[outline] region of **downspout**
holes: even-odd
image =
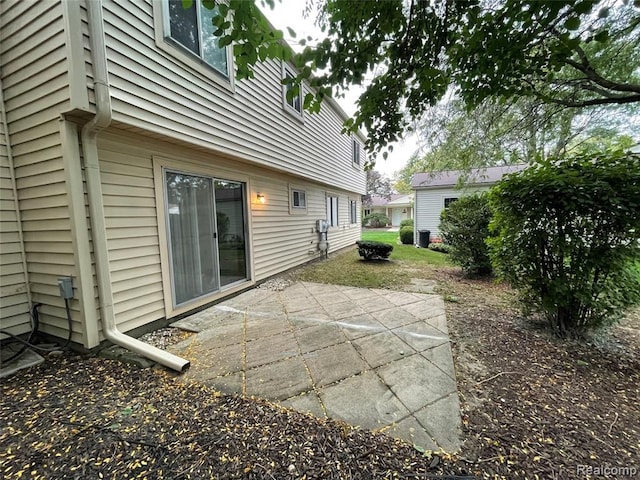
[[[103,25],[101,0],[90,0],[86,2],[94,81],[94,88],[96,115],[82,128],[81,141],[85,167],[85,175],[92,228],[91,229],[100,304],[100,313],[104,336],[110,341],[174,370],[183,371],[189,367],[189,361],[140,341],[122,333],[117,329],[113,305],[113,294],[111,286],[107,239],[98,155],[97,134],[110,125],[112,118],[111,102],[109,89],[105,37]]]

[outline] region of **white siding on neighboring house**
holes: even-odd
[[[0,115],[0,329],[16,335],[27,333],[31,328],[29,313],[26,278],[19,232],[19,215],[17,211],[13,187],[9,156],[3,122]],[[3,96],[0,90],[0,105],[3,101]],[[0,334],[0,340],[6,335]]]
[[[124,332],[164,317],[169,312],[172,298],[163,295],[162,270],[170,267],[161,263],[161,249],[165,248],[160,239],[160,229],[167,228],[157,222],[157,208],[164,208],[164,204],[156,204],[159,196],[154,187],[154,158],[160,158],[174,169],[214,175],[230,180],[247,180],[248,209],[252,248],[251,253],[255,271],[254,280],[258,281],[318,257],[318,235],[315,231],[315,221],[326,217],[325,201],[327,188],[315,182],[254,166],[213,153],[206,153],[140,135],[135,135],[114,129],[99,136],[99,151],[109,255],[116,321]],[[360,236],[360,225],[349,223],[349,199],[355,199],[352,193],[332,189],[330,194],[339,196],[339,226],[329,229],[329,241],[331,251],[353,244]],[[291,185],[305,191],[307,206],[306,213],[290,213],[289,194]],[[266,197],[263,205],[254,200],[258,192]]]
[[[114,120],[155,133],[177,138],[199,147],[212,149],[295,175],[303,176],[342,189],[364,194],[364,173],[361,166],[352,165],[352,137],[340,134],[343,120],[335,112],[328,101],[324,103],[320,114],[304,113],[304,122],[288,113],[283,105],[282,65],[272,60],[255,66],[255,79],[235,82],[232,88],[223,86],[213,71],[208,73],[205,67],[194,69],[185,59],[185,54],[177,49],[159,48],[156,43],[156,26],[160,24],[161,0],[154,6],[152,1],[104,0],[104,15]]]
[[[462,188],[444,187],[421,189],[415,191],[414,217],[415,237],[417,239],[419,230],[429,230],[431,238],[440,237],[440,215],[444,207],[444,198],[458,198],[465,195],[489,190],[490,186],[484,185],[479,186],[470,186]]]
[[[0,57],[3,92],[13,156],[33,303],[42,303],[40,310],[40,330],[64,338],[67,334],[66,312],[57,285],[57,277],[76,274],[71,236],[66,184],[60,144],[59,121],[60,113],[69,109],[69,79],[62,2],[53,0],[40,2],[9,0],[0,2]],[[80,319],[78,300],[72,300],[71,306],[74,323],[75,341],[79,341]]]

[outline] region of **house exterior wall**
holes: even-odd
[[[20,232],[19,213],[13,187],[13,178],[9,155],[9,151],[4,128],[4,120],[0,116],[0,261],[0,329],[16,335],[27,333],[30,329],[29,308],[27,290],[26,272],[24,266]],[[0,106],[4,106],[2,92],[0,89]],[[0,334],[0,340],[6,335]]]
[[[158,134],[186,141],[192,145],[243,158],[256,164],[363,194],[365,173],[361,167],[353,167],[351,160],[351,138],[340,134],[343,120],[332,107],[329,101],[323,103],[320,114],[304,114],[302,120],[289,112],[283,105],[282,64],[276,60],[256,65],[254,80],[228,82],[204,65],[193,65],[190,58],[181,50],[162,41],[162,0],[103,0],[109,76],[114,120]]]
[[[70,105],[68,50],[68,39],[65,33],[65,8],[61,1],[34,2],[14,0],[0,2],[0,68],[4,101],[8,126],[8,137],[12,151],[32,299],[34,303],[40,303],[40,331],[61,337],[67,337],[66,311],[57,286],[57,277],[76,274],[70,228],[66,182],[59,129],[59,114],[68,110]],[[76,299],[70,303],[75,341],[81,342],[80,305]],[[2,211],[3,218],[12,218],[9,213]],[[3,245],[3,253],[8,252]]]
[[[207,171],[225,170],[246,179],[250,196],[260,189],[269,199],[262,210],[250,205],[252,281],[257,281],[318,256],[315,220],[326,217],[325,195],[338,195],[340,225],[329,230],[330,251],[352,244],[360,237],[360,225],[349,223],[349,200],[358,201],[365,188],[365,172],[351,161],[351,138],[341,134],[343,115],[331,100],[324,103],[320,114],[291,115],[284,105],[281,81],[282,64],[272,61],[257,66],[254,80],[225,83],[205,68],[194,68],[181,51],[161,45],[161,3],[148,0],[102,0],[114,128],[100,136],[100,162],[110,270],[118,325],[124,332],[175,312],[167,311],[166,270],[162,263],[162,228],[158,222],[158,193],[154,157],[189,163]],[[90,278],[95,272],[90,240],[81,242],[91,224],[83,208],[79,128],[95,109],[86,8],[86,0],[33,2],[18,0],[0,1],[0,71],[8,124],[7,138],[12,150],[32,300],[40,305],[40,331],[62,338],[67,336],[66,312],[57,285],[58,277]],[[74,285],[76,296],[70,303],[74,343],[95,346],[99,327],[87,332],[86,306],[100,304],[94,278],[94,291]],[[2,190],[3,226],[1,255],[15,253],[11,223],[14,216]],[[308,192],[306,215],[290,215],[288,201],[290,185],[301,186]],[[4,156],[1,170],[3,188],[7,183]],[[26,328],[23,307],[19,330]],[[7,260],[15,270],[14,256]]]
[[[164,208],[161,166],[186,172],[245,182],[247,186],[247,207],[251,248],[248,255],[253,259],[253,281],[258,281],[318,257],[318,235],[315,231],[315,221],[326,217],[326,195],[337,195],[339,199],[339,226],[330,228],[328,235],[331,252],[352,244],[360,237],[360,223],[351,224],[349,217],[349,200],[358,200],[358,196],[348,191],[328,187],[319,183],[250,164],[215,152],[204,152],[142,135],[112,129],[99,137],[99,153],[110,265],[116,321],[121,330],[127,331],[156,320],[182,313],[182,309],[173,309],[171,295],[167,293],[169,274],[165,228],[158,214]],[[307,213],[291,213],[289,192],[291,186],[306,191]],[[258,191],[266,197],[264,205],[255,200]],[[214,295],[203,299],[204,303],[218,297]],[[197,305],[187,305],[187,310]]]
[[[417,244],[418,234],[419,230],[429,230],[431,239],[440,236],[440,215],[444,207],[444,198],[458,198],[464,195],[488,191],[491,185],[476,185],[462,188],[456,188],[452,186],[421,189],[415,190],[414,219],[414,234]]]

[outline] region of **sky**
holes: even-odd
[[[263,9],[266,16],[275,27],[282,30],[287,41],[295,50],[299,50],[298,39],[310,36],[317,39],[322,32],[314,25],[314,18],[304,18],[303,11],[307,1],[301,0],[276,0],[273,11],[267,7]],[[381,156],[376,159],[376,170],[390,177],[404,166],[417,148],[417,141],[415,137],[407,137],[404,141],[393,144],[393,150],[385,160]],[[336,99],[338,103],[347,114],[352,115],[356,109],[355,103],[361,92],[362,88],[351,88],[345,97]],[[292,38],[289,34],[286,27],[292,27],[296,34],[296,38]]]

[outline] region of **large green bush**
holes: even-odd
[[[453,262],[461,266],[465,273],[476,276],[485,276],[491,274],[492,268],[486,240],[489,235],[488,226],[491,218],[491,214],[486,193],[464,196],[453,202],[441,214],[440,230],[444,241],[450,245],[450,257]]]
[[[399,233],[400,240],[402,244],[406,245],[410,245],[414,243],[414,231],[412,226],[404,226],[400,228]]]
[[[389,218],[385,215],[381,213],[372,213],[365,216],[362,220],[362,226],[369,226],[375,228],[379,228],[387,226],[390,222]]]
[[[407,226],[413,227],[414,222],[413,219],[402,219],[400,223],[400,228]]]
[[[501,275],[519,289],[524,305],[528,310],[541,312],[560,336],[580,335],[591,329],[611,324],[622,316],[626,308],[640,302],[640,280],[633,269],[640,256],[640,156],[618,151],[553,159],[539,162],[524,171],[507,176],[491,190],[490,199],[494,214],[491,227],[496,236],[489,240],[493,262]]]

